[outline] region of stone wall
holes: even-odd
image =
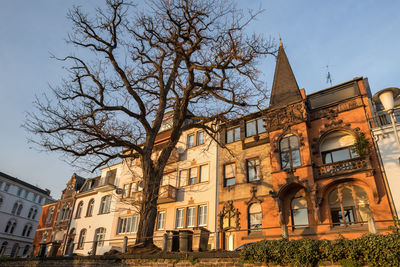
[[[206,253],[209,255],[200,255],[197,253],[190,253],[184,254],[180,253],[161,255],[149,255],[148,257],[131,255],[127,256],[100,256],[82,257],[78,256],[72,257],[64,257],[46,258],[42,259],[38,258],[26,259],[0,259],[0,266],[15,267],[59,267],[63,266],[78,267],[95,267],[99,266],[103,267],[120,266],[128,267],[132,266],[151,267],[191,267],[195,266],[202,267],[234,267],[273,266],[259,263],[252,264],[243,262],[238,256],[238,253],[232,252],[221,252],[217,253]],[[325,264],[322,266],[342,266],[340,265],[333,265]]]

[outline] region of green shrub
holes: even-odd
[[[340,263],[344,266],[360,266],[364,265],[375,266],[400,266],[400,233],[396,232],[386,235],[365,235],[357,239],[349,240],[341,236],[337,239],[332,241],[325,240],[302,239],[289,241],[285,239],[277,240],[264,240],[244,247],[240,253],[242,259],[247,261],[258,262],[262,262],[280,265],[307,266],[314,266],[320,262],[328,261],[334,263]]]

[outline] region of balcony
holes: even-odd
[[[106,181],[101,183],[97,186],[96,191],[101,192],[105,192],[113,190],[116,188],[114,184],[110,182],[109,182]]]
[[[382,127],[389,125],[393,124],[392,123],[391,119],[388,113],[384,111],[380,111],[376,113],[376,115],[371,119],[370,117],[369,121],[371,128]],[[395,108],[394,111],[395,124],[400,122],[400,108]]]
[[[318,177],[320,178],[324,178],[333,176],[338,175],[360,171],[368,169],[370,166],[370,162],[368,158],[367,157],[364,157],[360,158],[356,158],[348,160],[340,161],[323,165],[323,166],[318,167]]]
[[[177,198],[177,190],[174,186],[170,185],[163,185],[165,186],[161,186],[159,190],[159,194],[158,203],[160,204],[164,203],[175,202]]]

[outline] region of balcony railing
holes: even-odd
[[[388,113],[384,111],[379,111],[381,112],[377,112],[375,116],[371,119],[369,119],[371,127],[372,128],[378,127],[382,127],[387,125],[391,125],[391,119]],[[396,108],[398,109],[394,109],[394,114],[395,122],[398,123],[400,122],[400,108]]]
[[[159,190],[159,194],[158,203],[162,203],[175,202],[177,198],[177,190],[174,186],[170,185],[163,185],[165,186],[161,186]]]
[[[319,178],[323,178],[352,172],[357,171],[363,170],[367,169],[370,164],[369,159],[365,157],[361,157],[363,158],[357,158],[348,160],[340,161],[323,165],[318,168],[318,174]]]

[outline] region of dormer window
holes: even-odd
[[[246,122],[246,137],[254,136],[259,134],[262,133],[266,132],[266,130],[264,126],[264,122],[262,118],[259,118],[259,119]]]

